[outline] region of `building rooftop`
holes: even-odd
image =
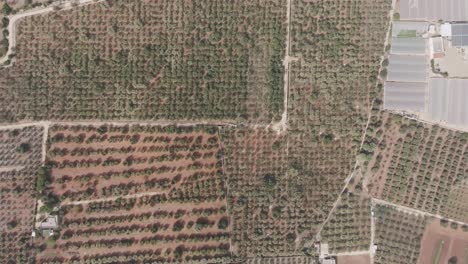
[[[400,18],[404,20],[419,20],[417,19],[432,21],[437,21],[441,20],[448,21],[463,21],[467,19],[468,15],[468,5],[465,0],[400,0]]]
[[[451,27],[451,32],[452,46],[457,47],[463,47],[468,46],[468,23],[463,23],[465,24],[452,24]]]
[[[322,264],[336,264],[336,263],[335,259],[331,258],[329,259],[324,259],[322,260]]]
[[[56,216],[48,216],[46,220],[40,224],[40,228],[43,229],[57,229],[58,227],[58,217]]]

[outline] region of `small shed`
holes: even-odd
[[[40,229],[45,230],[54,230],[58,229],[58,216],[48,216],[46,220],[40,223]]]
[[[336,262],[334,258],[326,258],[328,259],[323,259],[322,262],[322,264],[336,264]]]

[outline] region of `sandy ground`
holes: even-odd
[[[457,256],[460,264],[464,264],[468,263],[468,232],[463,232],[460,227],[456,230],[449,227],[441,227],[439,220],[435,220],[426,227],[421,243],[420,256],[418,260],[418,264],[433,264],[434,259],[440,242],[443,241],[442,251],[439,259],[439,263],[442,264],[448,263],[449,259],[454,256]]]
[[[448,72],[450,78],[459,77],[464,78],[468,77],[468,61],[464,59],[464,54],[456,48],[451,47],[446,49],[445,57],[441,59],[436,59],[435,62],[439,65],[442,72]]]

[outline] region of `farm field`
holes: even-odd
[[[291,63],[288,116],[288,162],[292,177],[304,190],[304,200],[308,201],[306,206],[314,209],[307,213],[313,219],[314,225],[323,221],[333,206],[343,187],[345,178],[352,173],[358,150],[373,98],[378,94],[377,79],[381,57],[384,53],[384,42],[389,19],[388,14],[391,7],[391,1],[384,0],[372,1],[367,0],[351,1],[313,1],[302,0],[294,2],[292,8],[291,31],[291,50],[290,55],[299,59]]]
[[[321,233],[322,241],[327,242],[329,246],[329,253],[336,253],[368,250],[370,245],[371,230],[371,226],[370,198],[365,196],[358,192],[356,193],[349,192],[341,196],[341,201],[329,220],[325,225]],[[355,263],[350,261],[349,263]]]
[[[376,255],[374,257],[374,263],[379,264],[399,264],[416,263],[420,253],[420,245],[423,234],[426,227],[427,221],[426,217],[419,215],[408,214],[400,211],[392,207],[380,206],[375,206],[376,230],[374,243],[377,247]]]
[[[466,197],[466,183],[468,172],[468,134],[421,123],[389,113],[382,112],[372,117],[371,123],[360,155],[362,160],[367,164],[367,176],[370,180],[369,188],[373,197],[435,214],[445,214],[449,217],[462,221],[467,221],[466,209],[468,210],[467,203],[458,199]]]
[[[367,118],[372,101],[380,92],[377,82],[380,61],[384,53],[385,34],[389,24],[389,12],[391,8],[391,1],[386,0],[322,1],[299,0],[292,6],[291,39],[291,56],[297,56],[299,60],[292,62],[291,71],[289,107],[288,115],[291,132],[296,135],[298,131],[314,135],[330,135],[334,146],[338,145],[355,150],[350,145],[355,146],[359,141],[366,124]]]
[[[37,170],[41,167],[42,149],[43,129],[39,127],[27,127],[20,129],[4,129],[0,130],[0,258],[2,263],[28,263],[32,261],[34,252],[32,248],[30,237],[33,227],[36,200],[35,195],[36,191],[35,187]]]
[[[449,260],[456,260],[458,261],[453,263],[468,264],[468,226],[466,226],[464,231],[461,226],[448,223],[445,227],[441,225],[440,220],[436,219],[429,223],[424,232],[421,243],[421,253],[417,264],[450,263]]]
[[[143,262],[220,261],[230,255],[230,221],[227,215],[225,195],[225,182],[222,165],[222,151],[216,127],[134,126],[67,126],[55,125],[49,129],[47,165],[50,169],[50,183],[45,187],[43,196],[60,202],[61,229],[59,235],[37,241],[40,252],[36,260],[40,263],[107,261],[117,257],[125,263],[138,260]],[[41,210],[47,211],[54,206],[44,202],[49,207]]]
[[[225,168],[229,190],[227,199],[232,217],[232,235],[233,251],[241,257],[270,256],[286,255],[290,252],[299,252],[300,248],[294,241],[305,231],[311,227],[312,220],[305,217],[306,209],[299,206],[301,194],[297,194],[298,199],[288,195],[288,189],[299,187],[294,185],[293,181],[288,182],[286,171],[287,162],[286,157],[286,142],[284,137],[271,130],[245,128],[247,129],[226,129],[221,133],[225,154]]]
[[[291,56],[288,105],[288,132],[280,136],[273,131],[266,131],[260,128],[244,128],[226,129],[223,139],[225,150],[225,165],[229,188],[228,201],[233,217],[232,238],[234,252],[243,257],[294,255],[315,252],[311,245],[320,225],[326,218],[343,187],[344,179],[352,172],[357,152],[366,123],[373,97],[378,93],[377,78],[381,57],[384,52],[384,41],[391,1],[366,1],[294,1],[291,7]]]
[[[0,256],[12,263],[181,263],[314,264],[323,262],[316,247],[322,242],[339,264],[381,264],[434,263],[432,253],[445,264],[452,255],[468,263],[465,232],[435,225],[423,212],[438,214],[461,221],[468,222],[468,134],[418,122],[382,110],[382,80],[386,72],[386,36],[390,29],[391,0],[349,0],[339,1],[287,0],[215,0],[199,1],[177,0],[107,0],[82,6],[75,1],[69,11],[55,8],[49,13],[19,19],[17,26],[17,44],[10,64],[0,68],[0,123],[17,128],[32,122],[49,130],[26,128],[0,135],[0,176],[0,202],[4,212],[0,219]],[[60,227],[53,232],[39,228],[41,221],[36,221],[36,237],[31,238],[34,214],[37,220],[57,215]],[[15,10],[31,1],[10,0]],[[375,255],[367,254],[372,242],[378,247]],[[425,212],[398,209],[398,204]]]
[[[315,264],[317,263],[314,258],[310,257],[274,257],[272,258],[258,258],[250,259],[245,263],[248,264]]]
[[[347,255],[341,255],[337,257],[337,264],[370,264],[370,256],[367,254],[363,254],[365,255],[351,255],[353,256]]]
[[[0,99],[0,122],[10,122],[24,120],[197,120],[230,120],[268,123],[279,119],[283,111],[283,66],[286,12],[286,0],[222,1],[190,2],[182,0],[172,1],[131,1],[115,0],[42,15],[27,17],[19,22],[14,66],[0,69],[0,90],[3,95]]]

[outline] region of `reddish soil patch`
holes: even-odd
[[[38,262],[55,261],[66,262],[70,260],[97,261],[113,256],[121,256],[130,259],[139,256],[149,262],[195,261],[201,258],[217,261],[229,254],[229,223],[226,206],[222,162],[222,153],[217,129],[212,127],[119,127],[107,126],[98,128],[94,127],[55,127],[50,128],[47,164],[51,167],[52,182],[47,190],[60,198],[63,213],[60,238],[46,247],[37,257]]]
[[[468,232],[463,232],[460,227],[456,230],[449,227],[445,227],[441,226],[439,220],[435,220],[426,227],[421,243],[420,255],[418,260],[418,264],[433,264],[435,256],[441,241],[444,243],[442,249],[439,260],[440,264],[448,263],[448,260],[452,257],[456,256],[458,259],[458,263],[463,264],[467,263],[468,241]]]

